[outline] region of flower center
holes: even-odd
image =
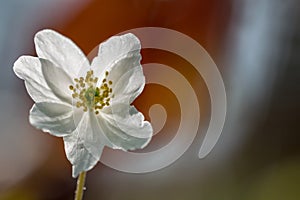
[[[76,102],[74,102],[77,108],[78,108],[82,107],[84,112],[85,112],[89,109],[95,112],[95,114],[99,114],[99,110],[100,110],[106,106],[110,106],[110,99],[113,98],[111,86],[113,82],[109,80],[107,80],[107,77],[109,73],[107,70],[105,73],[105,77],[102,81],[102,83],[100,87],[96,87],[96,83],[98,82],[98,78],[94,77],[93,70],[89,70],[91,71],[88,71],[85,77],[76,78],[74,79],[75,83],[75,85],[71,85],[70,84],[69,89],[73,91],[73,92],[72,96]]]

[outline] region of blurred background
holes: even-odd
[[[203,160],[198,159],[197,154],[209,122],[210,112],[210,101],[207,88],[202,78],[186,60],[168,52],[144,48],[142,63],[155,62],[166,64],[176,69],[191,83],[197,94],[201,110],[200,130],[192,145],[179,160],[167,168],[147,174],[129,174],[117,171],[100,163],[88,173],[85,200],[103,199],[108,200],[162,199],[247,200],[300,200],[300,138],[299,134],[300,92],[300,5],[298,0],[281,1],[277,0],[225,0],[221,1],[213,0],[110,0],[0,0],[0,139],[0,200],[72,200],[77,181],[71,177],[71,166],[65,157],[62,140],[41,132],[30,125],[28,121],[28,113],[33,103],[27,94],[23,82],[14,75],[12,68],[14,61],[21,55],[35,55],[33,39],[35,33],[44,28],[50,28],[56,30],[70,38],[87,54],[97,45],[111,36],[128,29],[151,26],[169,28],[182,32],[200,43],[208,52],[216,63],[224,79],[228,100],[227,117],[222,135],[212,152]],[[155,103],[162,104],[166,109],[168,116],[166,125],[143,151],[150,151],[165,145],[173,138],[180,119],[180,111],[174,94],[166,88],[156,85],[147,85],[144,92],[134,103],[149,121],[148,111],[150,106]]]

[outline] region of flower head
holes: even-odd
[[[145,80],[140,62],[141,58],[140,51],[140,43],[137,37],[130,33],[120,36],[113,36],[99,46],[99,52],[90,65],[86,57],[78,47],[69,39],[52,30],[42,30],[35,35],[34,41],[38,57],[22,56],[14,63],[14,71],[17,76],[25,81],[26,89],[35,103],[30,111],[29,119],[31,124],[37,128],[56,136],[63,137],[66,155],[73,166],[73,177],[77,177],[80,172],[89,170],[94,167],[101,157],[102,151],[105,146],[126,151],[145,147],[149,143],[153,131],[150,123],[144,120],[144,116],[130,103],[143,91]]]

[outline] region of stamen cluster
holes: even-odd
[[[83,107],[83,111],[85,112],[89,109],[95,112],[95,114],[99,114],[99,109],[100,111],[103,107],[111,105],[110,104],[110,100],[113,96],[112,94],[112,90],[111,86],[113,82],[109,80],[107,80],[107,77],[109,73],[107,70],[105,73],[105,77],[102,81],[100,87],[96,87],[97,81],[98,83],[98,78],[94,76],[93,70],[89,70],[86,75],[84,79],[84,77],[74,78],[75,84],[76,85],[71,85],[70,84],[69,89],[73,91],[72,97],[77,102],[74,102],[77,108]]]

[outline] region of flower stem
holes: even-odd
[[[76,191],[75,194],[75,200],[82,200],[83,195],[84,191],[85,180],[86,176],[86,172],[84,171],[80,173],[78,178]]]

